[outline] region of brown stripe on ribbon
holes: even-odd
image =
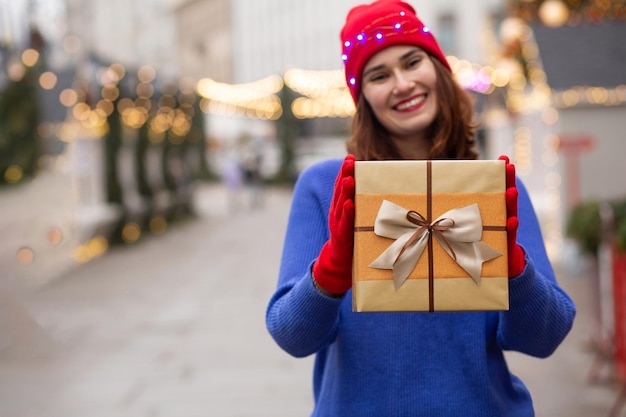
[[[433,237],[432,233],[429,233],[428,242],[428,252],[429,274],[428,285],[429,283],[429,312],[434,312],[434,264],[433,241]],[[430,225],[432,222],[432,161],[428,160],[426,165],[427,195],[427,216],[426,220]]]
[[[483,227],[483,231],[507,231],[507,230],[506,226],[490,226],[484,225]]]
[[[507,231],[506,226],[490,226],[487,225],[483,226],[483,231]],[[371,232],[375,231],[374,226],[362,226],[358,227],[354,227],[354,232]]]

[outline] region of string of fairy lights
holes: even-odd
[[[283,79],[275,74],[257,81],[243,84],[230,84],[218,82],[209,78],[203,78],[197,84],[197,92],[202,98],[200,105],[202,110],[207,113],[232,116],[247,117],[266,120],[277,120],[282,114],[281,101],[277,95],[284,85]]]
[[[354,112],[354,105],[345,84],[343,70],[317,71],[292,68],[286,71],[283,76],[273,75],[257,81],[243,84],[230,84],[218,82],[209,78],[203,78],[194,85],[192,80],[186,79],[178,88],[189,93],[193,90],[200,96],[200,108],[205,113],[270,120],[278,120],[283,113],[282,104],[278,94],[285,85],[299,95],[291,105],[294,116],[301,119],[325,117],[351,117]],[[611,89],[591,86],[580,86],[563,91],[553,92],[548,85],[546,76],[539,62],[537,46],[529,30],[524,32],[521,39],[524,43],[522,51],[530,69],[528,79],[522,74],[521,69],[484,66],[451,56],[447,57],[458,82],[465,88],[476,93],[488,95],[501,88],[506,90],[506,107],[514,113],[544,108],[552,103],[559,108],[566,108],[582,104],[613,106],[623,105],[626,101],[626,84]],[[59,102],[69,110],[74,123],[64,124],[58,132],[59,137],[67,142],[78,136],[102,137],[106,130],[106,118],[114,111],[113,102],[121,95],[117,83],[125,76],[125,68],[120,64],[114,64],[100,70],[97,78],[101,88],[101,99],[94,105],[87,103],[88,86],[79,80],[70,88],[65,89],[59,93]],[[147,65],[138,70],[139,83],[136,88],[136,99],[124,98],[117,103],[124,125],[136,128],[146,123],[152,104],[151,98],[155,92],[154,82],[156,75],[155,70]],[[179,136],[184,136],[190,125],[189,114],[169,103],[174,101],[173,92],[166,93],[160,99],[157,115],[151,122],[153,137],[158,137],[169,129],[174,129]],[[21,62],[10,65],[8,73],[12,79],[18,79],[24,74],[24,67],[34,66],[38,59],[38,52],[32,49],[23,51]],[[53,71],[44,71],[38,79],[41,89],[52,90],[57,82],[57,77]],[[529,91],[527,84],[533,86]]]

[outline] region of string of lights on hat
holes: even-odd
[[[426,34],[430,32],[428,27],[424,25],[421,29],[418,27],[410,27],[412,21],[404,18],[406,14],[403,10],[398,13],[394,13],[386,15],[374,20],[370,24],[363,28],[361,32],[357,35],[355,39],[349,39],[344,42],[343,47],[342,62],[347,63],[352,52],[360,46],[369,42],[382,42],[385,38],[389,38],[400,32],[407,34],[413,33],[421,31]],[[352,73],[348,81],[351,87],[356,86],[357,79]],[[391,18],[398,20],[389,27],[379,23],[386,21]]]

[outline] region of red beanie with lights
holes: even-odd
[[[355,103],[357,102],[360,94],[362,72],[369,59],[378,52],[390,46],[401,45],[414,45],[422,49],[442,62],[451,71],[445,56],[431,32],[417,17],[414,8],[407,3],[399,0],[378,0],[369,4],[365,4],[354,7],[348,13],[345,24],[341,32],[341,37],[343,52],[342,58],[345,65],[345,75],[347,84]]]

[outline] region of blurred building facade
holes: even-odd
[[[153,66],[163,78],[171,79],[178,77],[178,65],[177,30],[174,15],[176,3],[169,0],[109,0],[105,2],[96,0],[66,0],[66,16],[67,34],[75,44],[72,48],[80,62],[93,57],[104,62],[116,63],[135,68],[145,65]]]
[[[24,46],[27,40],[29,20],[27,4],[27,0],[0,0],[0,45],[5,48],[15,45],[19,45]]]
[[[273,74],[283,74],[285,70],[292,67],[310,70],[336,70],[342,68],[339,34],[349,8],[368,1],[364,0],[321,0],[313,2],[296,2],[288,0],[232,0],[232,29],[234,44],[234,82],[249,82]],[[446,54],[460,56],[474,62],[481,62],[485,58],[482,31],[489,28],[488,21],[490,16],[502,14],[502,2],[498,0],[481,0],[470,2],[455,0],[436,1],[410,1],[419,15],[438,37]]]
[[[339,33],[348,10],[363,0],[322,0],[314,2],[296,2],[288,0],[138,0],[131,1],[112,0],[105,3],[94,0],[65,0],[67,32],[80,40],[82,50],[106,60],[134,66],[151,65],[167,76],[191,77],[197,79],[208,77],[221,82],[243,83],[258,80],[273,74],[282,75],[286,69],[293,67],[311,70],[332,70],[341,69]],[[484,32],[492,29],[490,17],[502,15],[504,6],[500,0],[481,0],[469,3],[459,0],[434,1],[409,1],[438,37],[446,54],[459,56],[473,62],[485,62]]]
[[[177,30],[178,72],[181,77],[190,77],[196,81],[208,77],[223,83],[234,83],[233,60],[233,52],[236,48],[233,41],[232,20],[232,0],[182,0],[174,10],[174,14]]]

